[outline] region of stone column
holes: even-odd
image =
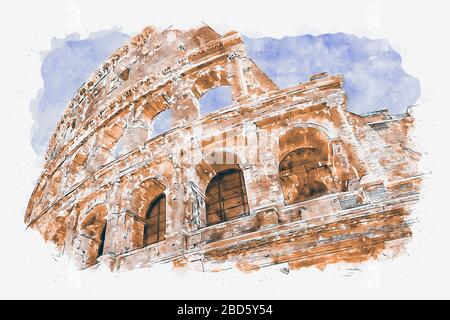
[[[232,78],[232,85],[233,97],[235,101],[240,101],[248,98],[248,92],[247,87],[243,70],[241,54],[240,50],[235,50],[237,51],[232,52],[228,55],[228,59],[227,70],[229,77]]]
[[[130,200],[128,196],[129,190],[127,191],[128,181],[125,177],[124,180],[116,180],[114,183],[108,196],[111,210],[107,218],[108,222],[104,253],[112,259],[119,255],[129,251],[137,249],[142,246],[143,236],[143,231],[138,231],[142,228],[135,227],[135,218],[137,218],[136,214],[130,211]]]
[[[201,191],[195,182],[191,181],[189,182],[190,190],[190,198],[192,202],[192,207],[191,205],[192,213],[190,224],[190,231],[194,231],[206,227],[205,221],[206,211],[206,197]]]
[[[184,150],[178,145],[173,147],[173,151],[169,156],[172,162],[174,168],[171,183],[166,192],[167,205],[166,208],[167,222],[166,226],[165,245],[160,247],[161,254],[168,255],[176,254],[182,252],[185,248],[185,236],[183,230],[187,207],[187,184],[185,172],[181,165],[181,160]]]
[[[352,155],[358,161],[358,165],[364,169],[364,174],[361,178],[361,185],[370,185],[379,183],[382,179],[381,167],[365,150],[354,134],[352,125],[349,122],[343,108],[344,100],[344,91],[334,96],[327,102],[327,106],[330,108],[330,112],[334,113],[338,117],[340,124],[340,136],[343,142],[348,146],[352,153]]]

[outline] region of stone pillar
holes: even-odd
[[[143,232],[138,223],[135,227],[135,220],[136,214],[130,211],[130,200],[127,196],[130,191],[126,189],[128,185],[127,180],[116,180],[109,194],[108,198],[110,205],[110,212],[107,219],[108,221],[104,253],[111,257],[115,257],[126,252],[142,247],[143,237]]]
[[[114,244],[116,236],[116,228],[118,220],[119,205],[122,197],[121,192],[121,184],[120,180],[115,180],[106,196],[106,201],[109,205],[108,214],[106,218],[106,233],[104,246],[103,255],[109,255],[114,256],[121,252],[116,252]]]
[[[185,235],[183,234],[183,230],[185,219],[187,212],[187,201],[188,197],[187,192],[187,183],[185,171],[181,165],[182,161],[182,155],[184,152],[181,147],[176,146],[170,156],[174,169],[171,183],[166,192],[167,205],[166,210],[167,219],[166,228],[165,245],[160,247],[161,254],[172,255],[182,251],[185,249]]]
[[[334,114],[338,119],[333,119],[336,123],[340,122],[340,137],[344,143],[348,146],[359,167],[363,168],[365,172],[358,172],[361,176],[361,185],[376,183],[382,179],[382,170],[377,160],[372,159],[371,155],[367,153],[355,135],[352,125],[350,124],[347,116],[344,110],[344,92],[342,92],[333,97],[327,102],[327,106],[330,108],[330,112]]]
[[[100,246],[100,242],[94,239],[92,239],[82,234],[75,236],[74,243],[72,259],[73,258],[76,266],[82,269],[88,268],[97,264],[98,252]]]
[[[273,135],[269,132],[258,131],[258,165],[254,170],[254,174],[257,178],[258,184],[257,188],[258,198],[258,206],[262,205],[266,205],[270,203],[283,203],[284,200],[281,186],[279,178],[279,173],[278,148],[279,144],[278,137]]]
[[[227,72],[230,78],[232,78],[231,82],[232,84],[233,97],[235,101],[240,101],[248,98],[248,92],[244,75],[242,63],[241,52],[238,50],[230,53],[228,56]]]
[[[189,182],[190,192],[190,199],[192,203],[191,207],[192,213],[191,217],[191,221],[189,221],[189,230],[194,231],[205,227],[206,215],[206,197],[201,191],[195,182],[191,181]]]

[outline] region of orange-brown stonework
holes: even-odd
[[[325,267],[328,263],[343,262],[358,263],[368,259],[376,259],[389,250],[396,253],[411,236],[411,211],[418,200],[422,175],[418,168],[420,156],[409,136],[415,122],[410,114],[390,115],[387,110],[359,116],[347,111],[342,75],[314,74],[311,81],[281,90],[247,57],[242,37],[234,31],[221,36],[209,27],[186,31],[170,30],[159,32],[149,27],[112,55],[75,95],[62,117],[50,141],[44,170],[30,199],[24,223],[38,231],[82,269],[101,266],[114,270],[127,270],[171,262],[175,268],[190,267],[204,271],[216,271],[234,267],[246,272],[281,263],[293,269],[310,266]],[[202,114],[200,99],[206,92],[221,86],[231,86],[233,104],[207,115]],[[171,128],[160,136],[153,133],[158,114],[171,110]]]

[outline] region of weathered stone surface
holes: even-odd
[[[53,242],[82,269],[100,264],[113,270],[127,270],[171,261],[176,268],[192,266],[195,270],[214,271],[235,267],[247,271],[278,263],[288,263],[291,269],[315,265],[321,267],[334,262],[359,262],[377,257],[385,250],[402,245],[411,236],[409,215],[420,194],[421,174],[418,170],[419,155],[408,135],[415,122],[409,113],[392,117],[385,111],[360,116],[347,112],[342,76],[323,73],[311,76],[311,81],[281,90],[247,57],[241,36],[234,31],[222,36],[207,27],[189,31],[167,30],[161,33],[149,27],[110,57],[75,95],[61,119],[50,142],[45,167],[28,205],[24,223],[40,231],[47,241]],[[231,86],[233,105],[202,117],[199,99],[209,91],[220,86]],[[172,110],[171,130],[155,137],[153,123],[164,110]],[[165,195],[165,222],[149,215],[148,208],[161,194]],[[156,227],[160,231],[161,241],[145,246],[144,236]],[[236,190],[236,179],[227,181],[227,172],[241,172],[242,181]],[[210,182],[219,175],[224,177],[212,186]],[[219,224],[212,224],[213,218],[221,220]]]

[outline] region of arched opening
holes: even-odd
[[[104,248],[106,236],[106,223],[105,223],[99,239],[99,246],[97,254],[97,258],[101,257],[104,253]]]
[[[154,243],[164,240],[164,238],[166,227],[166,200],[165,193],[166,187],[158,180],[154,178],[149,178],[139,183],[135,188],[131,194],[131,199],[129,209],[138,219],[134,219],[131,223],[134,236],[131,240],[132,244],[132,248],[141,248]]]
[[[284,195],[285,200],[287,204],[291,204],[322,196],[330,192],[334,191],[335,187],[330,168],[327,163],[327,155],[317,148],[307,147],[297,149],[287,154],[280,163],[279,168],[279,174]]]
[[[87,214],[80,216],[80,220],[78,226],[78,239],[80,239],[80,243],[79,248],[83,251],[85,266],[88,267],[96,264],[99,257],[103,255],[105,246],[107,222],[106,220],[107,212],[107,207],[103,204],[98,204],[90,210]]]
[[[204,116],[211,113],[231,105],[233,101],[232,96],[232,88],[229,86],[221,86],[216,88],[209,91],[201,97],[199,101],[200,107],[201,115]]]
[[[229,169],[220,172],[212,179],[208,185],[206,192],[206,217],[207,225],[213,225],[235,219],[249,212],[249,209],[244,179],[242,170],[238,169]]]
[[[172,128],[173,122],[173,111],[170,109],[166,109],[158,114],[153,120],[152,122],[153,130],[151,136],[153,138],[162,134],[168,131]]]
[[[147,213],[145,218],[144,237],[144,246],[150,245],[164,240],[166,229],[166,198],[165,194],[161,194],[152,202],[148,208]]]
[[[330,143],[327,135],[317,128],[308,126],[293,128],[280,137],[279,151],[281,160],[279,166],[279,176],[286,205],[292,204],[319,197],[336,191],[336,185],[333,177],[332,166],[330,159],[332,153]]]

